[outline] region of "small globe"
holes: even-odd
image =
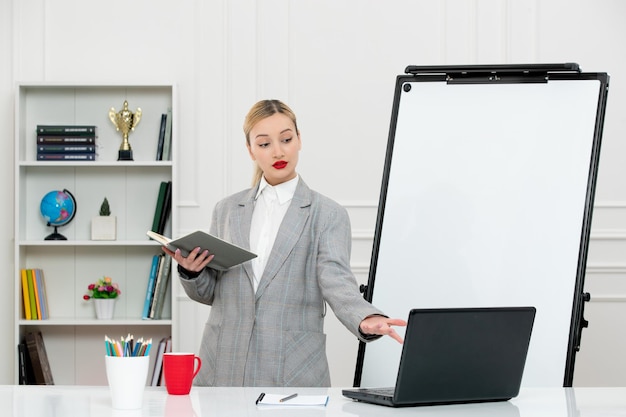
[[[66,238],[57,232],[57,227],[66,225],[74,218],[76,211],[76,203],[74,197],[69,191],[64,189],[51,191],[44,195],[40,204],[40,211],[48,226],[52,226],[55,227],[55,232],[47,237],[46,240],[66,240]]]

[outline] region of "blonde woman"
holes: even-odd
[[[199,351],[204,365],[195,380],[196,385],[215,386],[299,386],[318,387],[331,386],[325,347],[326,339],[323,329],[326,302],[338,318],[358,339],[367,342],[386,335],[403,342],[392,326],[406,326],[405,320],[389,318],[365,300],[359,292],[356,280],[349,267],[351,244],[350,222],[346,210],[334,201],[310,189],[296,171],[302,142],[295,115],[289,107],[277,100],[263,100],[253,106],[245,119],[244,128],[248,153],[257,166],[252,187],[228,197],[218,203],[213,212],[211,233],[256,253],[258,258],[224,271],[212,270],[210,248],[197,248],[186,257],[163,248],[178,264],[181,284],[191,299],[212,306]]]

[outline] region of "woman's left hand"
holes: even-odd
[[[199,273],[209,264],[214,257],[214,254],[210,254],[208,250],[203,250],[198,247],[190,252],[187,257],[183,256],[180,249],[176,249],[174,253],[166,247],[162,245],[162,250],[171,257],[183,268],[188,271]]]
[[[401,319],[395,319],[382,316],[375,316],[377,315],[367,317],[360,322],[360,329],[364,334],[383,335],[387,335],[398,341],[399,343],[403,343],[403,340],[391,326],[406,326],[406,321]]]

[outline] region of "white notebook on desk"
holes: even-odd
[[[267,394],[263,393],[259,398],[256,403],[259,406],[288,407],[297,406],[295,407],[310,406],[326,406],[329,398],[328,395],[295,395],[297,396],[274,394]]]

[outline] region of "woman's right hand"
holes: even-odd
[[[210,254],[208,250],[202,250],[198,247],[191,251],[187,257],[184,257],[179,249],[173,252],[165,247],[161,247],[163,251],[174,259],[180,266],[186,270],[196,272],[200,272],[211,262],[215,255]]]

